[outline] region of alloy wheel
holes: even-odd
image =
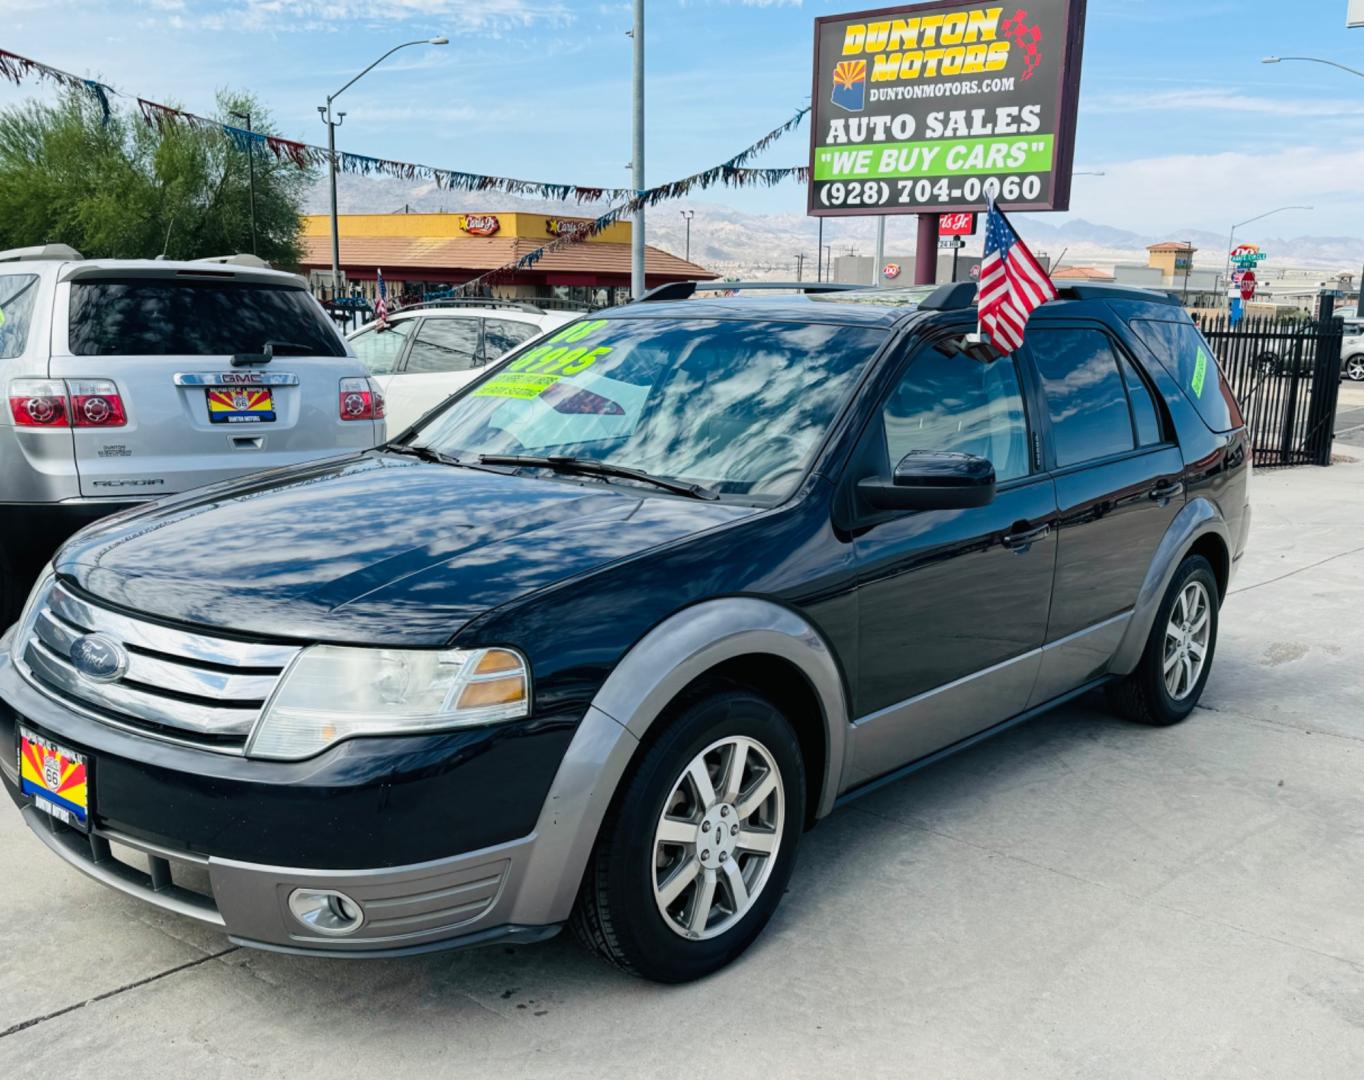
[[[1206,663],[1211,631],[1211,605],[1208,591],[1200,581],[1192,580],[1183,587],[1171,611],[1166,631],[1163,670],[1166,689],[1173,701],[1181,701],[1187,698],[1197,684]]]
[[[1346,363],[1346,374],[1349,379],[1353,381],[1364,381],[1364,355],[1349,357]]]
[[[690,940],[714,938],[732,928],[752,907],[771,876],[781,839],[785,810],[785,794],[780,771],[770,751],[757,740],[744,736],[731,736],[713,743],[694,757],[674,783],[656,828],[653,850],[653,890],[657,906],[670,930]]]

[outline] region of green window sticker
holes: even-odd
[[[527,400],[536,398],[561,378],[557,375],[505,372],[497,375],[476,389],[471,396],[504,398]]]
[[[0,309],[0,326],[3,326],[5,322],[5,317],[3,309]]]
[[[1196,397],[1201,398],[1203,392],[1209,360],[1207,354],[1200,345],[1197,349],[1195,364],[1190,385]]]

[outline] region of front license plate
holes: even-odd
[[[255,386],[238,387],[212,387],[205,390],[210,422],[217,424],[229,424],[274,422],[276,418],[272,389]]]
[[[21,793],[34,799],[35,806],[67,824],[88,831],[90,796],[88,761],[85,755],[75,753],[21,727],[19,731],[19,760]]]

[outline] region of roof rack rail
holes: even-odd
[[[809,294],[847,291],[868,288],[864,285],[828,282],[729,281],[679,281],[658,286],[644,293],[636,302],[650,302],[686,300],[698,292],[767,290],[797,291]]]
[[[1126,300],[1134,300],[1172,306],[1182,306],[1178,296],[1171,292],[1136,286],[1105,283],[1078,283],[1059,288],[1059,295],[1064,298],[1083,300],[1093,299]]]
[[[976,300],[977,286],[974,282],[951,282],[940,286],[918,305],[920,310],[957,310],[971,307]]]
[[[545,314],[544,309],[530,302],[488,297],[447,297],[422,301],[409,305],[407,309],[435,307],[488,307],[520,311],[535,314]]]
[[[68,245],[57,243],[40,245],[0,251],[0,262],[27,261],[84,261],[83,255]]]

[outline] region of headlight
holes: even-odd
[[[353,737],[428,733],[526,717],[529,712],[529,681],[526,660],[517,652],[499,648],[468,650],[404,650],[357,648],[322,645],[304,649],[286,670],[247,741],[247,756],[291,761],[310,757],[336,742]]]

